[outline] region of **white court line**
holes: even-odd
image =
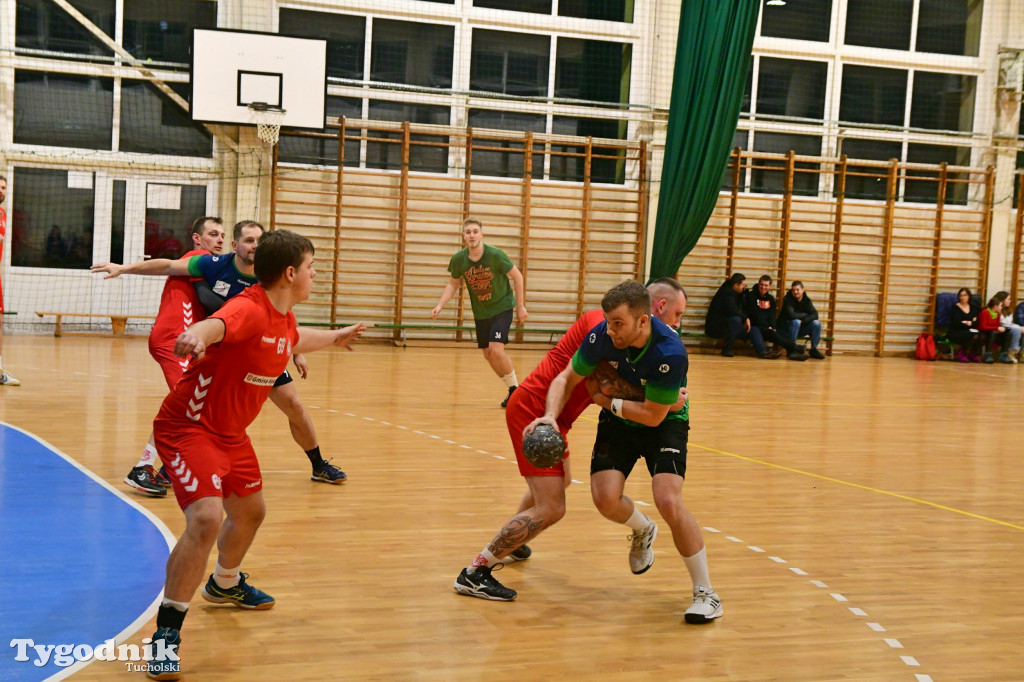
[[[846,597],[839,593],[830,593],[830,596],[838,602],[847,602],[849,601]]]
[[[820,588],[827,588],[828,586],[827,584],[822,581],[818,580],[813,580],[813,578],[810,582],[816,586]]]
[[[804,576],[808,575],[806,572],[796,567],[790,567],[791,571],[798,575],[804,575]]]
[[[765,551],[764,549],[751,545],[747,548],[757,553],[764,553]]]
[[[742,543],[743,542],[741,539],[734,536],[727,536],[727,539],[734,542],[738,543]]]
[[[898,639],[886,638],[884,640],[891,648],[900,649],[904,648],[902,644],[900,643]]]
[[[863,610],[852,606],[849,610],[850,610],[852,614],[857,616],[866,617],[867,613]]]
[[[868,622],[866,625],[872,630],[878,632],[884,632],[886,631],[884,627],[877,623],[872,622]]]
[[[915,667],[919,667],[920,663],[912,656],[900,656],[900,658],[906,665]]]

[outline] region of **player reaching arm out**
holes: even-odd
[[[298,327],[299,341],[293,348],[293,354],[297,356],[307,352],[312,352],[331,345],[352,350],[351,344],[361,337],[366,328],[365,322],[335,330],[322,330]],[[209,318],[194,325],[180,335],[174,349],[175,354],[182,358],[192,354],[197,360],[202,358],[208,347],[223,340],[225,331],[224,322],[219,318]]]
[[[106,273],[104,279],[115,278],[123,274],[128,274],[162,276],[189,276],[189,259],[172,260],[168,259],[152,259],[131,264],[101,263],[91,266],[91,273]]]

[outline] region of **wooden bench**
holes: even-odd
[[[460,326],[447,324],[373,324],[377,328],[397,330],[399,334],[396,344],[400,341],[402,346],[406,346],[407,338],[406,330],[446,331],[455,332],[475,332],[477,327],[464,325]],[[567,329],[513,327],[509,331],[510,335],[527,333],[540,334],[548,334],[548,344],[553,345],[556,341],[555,337],[563,335]]]
[[[146,315],[132,315],[89,313],[56,312],[36,311],[37,317],[54,316],[56,321],[54,336],[59,337],[65,335],[62,328],[62,322],[64,317],[89,318],[110,318],[113,336],[130,336],[125,333],[126,324],[129,319],[146,320],[153,320],[156,316]],[[96,332],[70,332],[66,335],[91,336],[107,334]]]
[[[684,339],[689,338],[697,339],[699,341],[705,340],[713,342],[721,341],[721,338],[717,337],[712,337],[700,332],[687,332],[680,332],[680,336]],[[832,355],[832,344],[834,341],[834,337],[822,335],[819,339],[826,343],[826,355]],[[800,339],[808,339],[809,337],[805,335],[805,336],[798,337],[798,344]]]

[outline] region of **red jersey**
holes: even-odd
[[[517,390],[526,390],[540,397],[543,402],[546,398],[549,386],[556,376],[565,369],[591,329],[604,320],[603,311],[598,309],[586,313],[578,319],[562,337],[556,345],[520,385]],[[584,382],[580,382],[571,394],[559,417],[567,426],[572,425],[579,416],[592,402]]]
[[[0,206],[0,263],[2,263],[3,246],[4,246],[6,231],[6,211]],[[2,284],[0,284],[0,313],[1,315],[4,311],[2,288]]]
[[[205,310],[200,304],[192,282],[195,278],[187,276],[171,276],[166,278],[157,315],[149,336],[149,345],[152,353],[154,349],[172,349],[178,336],[192,324],[205,318]],[[186,259],[196,255],[209,254],[208,250],[192,250],[181,258]],[[188,364],[183,359],[183,367]]]
[[[211,317],[223,320],[225,327],[224,340],[208,348],[204,357],[191,365],[163,402],[156,420],[173,422],[186,427],[198,426],[224,439],[244,437],[246,427],[255,419],[278,378],[286,368],[298,337],[296,322],[293,313],[282,314],[273,307],[264,290],[257,284],[231,299]]]

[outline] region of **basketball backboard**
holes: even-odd
[[[255,125],[249,103],[260,102],[286,110],[282,126],[320,130],[324,127],[326,94],[326,41],[284,36],[268,33],[203,29],[193,29],[190,108],[193,120],[206,123]]]

